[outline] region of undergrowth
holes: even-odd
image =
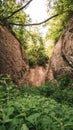
[[[54,82],[49,82],[39,88],[22,86],[18,87],[8,78],[5,78],[1,77],[0,82],[0,130],[73,130],[73,87],[73,83],[72,81],[65,86],[64,85],[63,83],[61,88],[61,80],[58,85]]]

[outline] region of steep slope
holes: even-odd
[[[69,78],[73,79],[73,30],[72,32],[73,28],[73,17],[72,17],[67,26],[66,27],[66,28],[63,34],[56,45],[54,49],[53,53],[51,57],[48,71],[46,80],[51,80],[58,77],[59,75],[63,75],[65,72]]]
[[[0,74],[6,75],[9,74],[12,78],[15,83],[20,84],[27,84],[28,82],[28,70],[29,70],[27,57],[23,48],[19,42],[6,27],[0,26]]]

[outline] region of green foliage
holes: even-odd
[[[62,89],[70,85],[70,82],[72,85],[71,81],[68,76],[66,72],[65,71],[63,75],[62,73],[61,77],[60,75],[57,80],[58,80],[59,84],[59,85]]]
[[[0,22],[2,26],[2,24],[5,25],[10,31],[11,29],[11,32],[15,34],[15,35],[26,49],[27,45],[26,42],[27,44],[27,37],[29,33],[28,32],[26,28],[27,27],[17,26],[11,25],[8,23],[20,23],[24,24],[29,22],[29,18],[23,10],[20,11],[11,17],[10,18],[6,18],[9,16],[15,11],[21,7],[23,6],[24,2],[22,1],[17,2],[17,0],[13,0],[9,1],[7,0],[3,0],[2,3],[2,5],[0,9],[0,15],[1,21]]]
[[[51,40],[52,40],[54,44],[56,44],[63,32],[65,28],[68,21],[68,18],[66,22],[65,18],[66,20],[66,17],[64,13],[63,15],[59,16],[58,17],[53,19],[51,23],[50,21],[50,28],[48,33],[47,34],[46,38],[50,38],[51,36]]]
[[[23,2],[20,1],[20,2],[17,2],[17,0],[11,0],[11,1],[8,1],[8,0],[2,0],[2,4],[0,9],[0,17],[1,17],[1,19],[5,19],[5,22],[6,22],[6,20],[7,20],[7,22],[9,21],[9,22],[19,22],[19,23],[22,22],[22,23],[26,22],[27,19],[26,19],[26,15],[25,12],[23,10],[20,11],[11,17],[7,19],[8,16],[10,16],[15,11],[23,5]],[[23,19],[23,17],[25,18]],[[6,18],[6,19],[5,18]],[[4,21],[3,21],[4,22]]]
[[[49,82],[44,85],[41,87],[39,89],[40,94],[46,97],[49,97],[54,99],[58,102],[60,102],[60,103],[69,105],[73,106],[72,102],[73,104],[73,81],[71,81],[67,84],[63,84],[65,86],[60,86],[62,85],[62,79],[61,81],[59,80],[60,81],[56,83],[54,82]],[[65,83],[64,80],[63,78],[63,82]]]
[[[46,37],[49,38],[51,38],[54,44],[56,44],[56,43],[62,34],[69,20],[73,15],[73,0],[56,0],[54,1],[50,0],[49,3],[49,10],[51,15],[57,14],[61,14],[60,15],[52,20],[49,25],[50,25],[50,29],[49,29]],[[64,14],[64,11],[68,11],[66,12]]]
[[[30,29],[33,31],[31,33],[30,31],[30,36],[28,42],[28,47],[26,51],[28,55],[29,63],[29,64],[31,67],[37,65],[41,65],[44,66],[47,62],[48,64],[49,58],[49,57],[46,51],[45,44],[44,45],[44,40],[41,35],[39,31],[38,32],[38,28],[34,28]],[[34,29],[35,29],[35,33],[34,34]]]
[[[29,26],[27,29],[25,26],[16,26],[8,24],[10,23],[18,23],[25,24],[29,23],[30,19],[29,16],[27,16],[24,10],[22,10],[12,16],[13,17],[8,18],[6,18],[12,14],[12,12],[13,12],[17,10],[18,9],[23,6],[24,3],[27,3],[24,1],[19,1],[19,2],[16,0],[9,1],[7,0],[3,0],[1,1],[0,16],[1,20],[0,21],[0,25],[4,25],[10,30],[11,30],[14,35],[18,38],[20,42],[24,47],[26,50],[28,57],[30,66],[33,66],[38,64],[39,65],[43,65],[47,63],[48,61],[48,57],[45,51],[45,48],[43,44],[43,37],[42,39],[41,35],[38,30],[40,29],[38,28],[30,28],[29,30]]]
[[[29,65],[32,66],[39,65],[44,66],[47,62],[48,64],[49,59],[48,55],[47,55],[45,47],[42,45],[38,45],[34,44],[36,45],[31,46],[31,48],[29,48],[27,52],[29,61]]]
[[[55,8],[56,12],[61,13],[63,13],[63,11],[69,11],[68,14],[65,15],[71,15],[72,17],[73,5],[73,1],[71,0],[60,0],[62,1],[58,0],[56,4],[55,2]],[[70,13],[70,11],[71,11],[71,12]]]
[[[64,89],[60,89],[59,86],[58,87],[54,81],[54,83],[50,82],[46,84],[40,88],[24,87],[16,88],[18,87],[11,82],[13,81],[7,82],[10,81],[8,79],[1,77],[0,80],[0,129],[3,130],[72,130],[73,128],[73,108],[71,104],[73,103],[73,88],[67,87],[69,88]],[[59,95],[62,99],[60,100],[58,102]],[[5,87],[3,83],[8,82]],[[68,100],[71,96],[71,98],[68,102]],[[70,100],[70,104],[69,102]],[[62,103],[61,101],[62,100]]]

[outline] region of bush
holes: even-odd
[[[31,47],[32,48],[27,51],[28,56],[29,64],[31,67],[37,65],[39,65],[44,66],[47,62],[48,64],[49,58],[49,57],[47,53],[46,54],[46,50],[44,46],[42,45],[35,45]]]

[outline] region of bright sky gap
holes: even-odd
[[[48,16],[47,11],[46,0],[33,0],[25,11],[30,17],[33,23],[36,22],[40,22],[46,19],[47,19]],[[45,36],[47,29],[46,27],[42,27],[42,26],[41,24],[40,29],[41,31],[43,36]]]

